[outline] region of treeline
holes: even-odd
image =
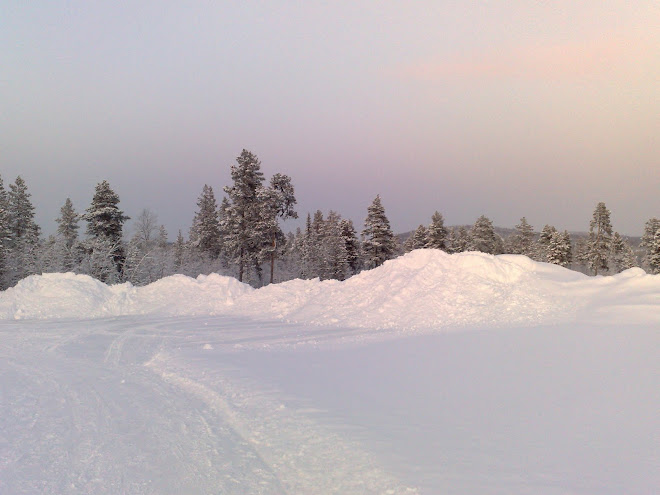
[[[491,220],[481,215],[471,227],[445,227],[443,215],[435,211],[428,226],[421,225],[403,242],[393,234],[380,198],[376,197],[368,208],[363,230],[359,234],[352,221],[335,212],[307,214],[305,226],[285,235],[279,223],[289,218],[297,218],[295,193],[290,177],[277,173],[266,183],[258,157],[244,149],[231,168],[232,184],[223,188],[224,196],[218,205],[212,186],[204,185],[197,202],[197,208],[186,240],[180,230],[173,242],[155,213],[145,209],[134,219],[133,234],[125,237],[123,225],[129,219],[119,207],[119,198],[106,180],[98,184],[90,206],[79,214],[68,197],[61,208],[56,234],[42,240],[40,227],[34,222],[34,209],[24,180],[19,176],[7,191],[0,177],[0,289],[9,288],[28,275],[52,272],[72,272],[90,275],[106,283],[130,282],[135,285],[144,285],[173,274],[197,275],[215,272],[236,277],[255,286],[298,278],[345,279],[363,270],[376,267],[388,260],[415,249],[438,249],[451,253],[478,251],[493,254],[517,254],[593,274],[612,274],[638,265],[652,273],[660,273],[660,220],[654,217],[646,222],[641,244],[642,254],[637,256],[628,240],[612,230],[609,211],[603,202],[595,207],[587,236],[572,241],[570,234],[547,224],[538,235],[523,216],[513,233],[504,238],[496,233]],[[79,232],[82,222],[86,225],[84,237]]]

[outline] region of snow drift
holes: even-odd
[[[639,323],[660,323],[660,276],[648,275],[640,269],[632,269],[612,277],[590,277],[553,265],[535,262],[523,256],[509,255],[495,256],[473,252],[450,255],[436,250],[418,250],[345,281],[296,280],[255,289],[232,278],[215,274],[191,278],[180,275],[171,276],[144,287],[134,287],[129,284],[108,286],[85,275],[49,274],[28,277],[14,287],[0,293],[0,319],[96,318],[144,314],[170,316],[225,315],[283,319],[287,321],[324,325],[421,330],[469,326],[484,327],[557,323],[569,321],[631,321]]]

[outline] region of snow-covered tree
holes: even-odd
[[[660,231],[660,219],[656,218],[651,218],[646,222],[643,235],[641,241],[640,246],[645,249],[645,253],[644,260],[645,264],[651,272],[655,274],[660,273],[660,265],[655,265],[651,263],[651,259],[658,255],[654,250],[655,248],[655,237],[657,232]]]
[[[199,197],[197,203],[197,207],[189,233],[190,245],[202,254],[215,260],[219,255],[221,250],[221,240],[220,223],[217,204],[212,187],[205,184]]]
[[[462,226],[458,227],[453,227],[449,229],[448,241],[447,241],[449,253],[458,253],[467,251],[469,248],[470,239],[468,230],[465,227]]]
[[[572,250],[570,236],[566,230],[562,233],[555,230],[551,235],[546,252],[546,262],[556,264],[565,267],[569,265],[572,260]]]
[[[348,269],[348,259],[346,250],[346,246],[341,234],[340,224],[341,218],[339,214],[331,210],[323,224],[323,232],[321,248],[320,250],[322,267],[320,275],[322,279],[328,279],[345,280]]]
[[[8,198],[1,175],[0,177],[0,290],[4,290],[7,286],[8,281],[5,279],[7,268],[7,259],[9,254],[11,238],[10,221]]]
[[[228,198],[228,202],[224,215],[222,227],[226,234],[226,248],[230,256],[238,266],[238,279],[243,282],[246,267],[253,266],[258,269],[259,255],[264,243],[263,233],[259,231],[258,226],[262,221],[263,209],[259,203],[258,198],[264,179],[261,169],[261,164],[256,155],[244,149],[241,154],[236,160],[237,164],[231,166],[231,176],[233,184],[224,188]]]
[[[540,235],[538,239],[536,248],[534,251],[534,259],[537,261],[548,262],[548,251],[552,237],[554,236],[557,230],[554,226],[546,224],[541,231]]]
[[[342,219],[340,222],[340,231],[346,252],[346,258],[348,266],[349,275],[353,275],[359,272],[361,265],[361,261],[360,244],[352,221],[348,219]]]
[[[124,279],[135,285],[143,285],[151,283],[173,272],[173,263],[167,245],[167,233],[163,225],[158,226],[158,219],[156,214],[144,208],[135,220],[134,233],[128,245],[124,273]]]
[[[285,237],[279,225],[279,219],[298,218],[295,208],[296,201],[294,188],[289,177],[279,173],[272,176],[268,189],[261,189],[256,197],[261,207],[260,222],[256,227],[262,237],[263,241],[260,258],[270,260],[270,283],[274,282],[275,259],[285,242]]]
[[[112,283],[121,279],[125,254],[123,243],[123,225],[130,217],[126,216],[118,207],[119,197],[111,188],[108,181],[104,180],[96,186],[92,202],[82,217],[87,223],[87,234],[91,240],[85,244],[88,257],[88,273],[107,283]],[[111,258],[116,273],[109,274],[107,267],[108,256]],[[96,263],[100,263],[97,270]]]
[[[436,210],[432,216],[431,223],[426,230],[426,248],[435,249],[439,249],[445,251],[447,250],[447,239],[448,233],[447,229],[444,225],[444,219],[441,213]]]
[[[508,240],[508,247],[507,251],[513,254],[518,254],[527,256],[533,259],[536,252],[534,242],[535,234],[532,227],[528,222],[525,217],[522,217],[519,224],[515,226],[516,232],[512,234]]]
[[[417,228],[408,238],[404,243],[404,252],[409,252],[416,249],[423,249],[427,247],[428,241],[428,234],[426,226],[420,224]]]
[[[365,222],[365,227],[362,233],[364,239],[362,245],[365,264],[367,269],[375,268],[383,264],[387,260],[394,258],[397,252],[397,245],[379,195],[377,195],[368,209],[368,213]]]
[[[7,200],[9,223],[9,248],[7,266],[8,285],[13,285],[23,278],[37,272],[37,261],[40,229],[34,220],[35,213],[25,181],[19,175],[13,184],[10,184]]]
[[[610,212],[606,207],[604,202],[599,202],[595,208],[592,219],[590,223],[590,228],[588,242],[587,260],[589,268],[593,271],[596,276],[600,272],[607,272],[609,268],[609,255],[611,248],[612,227],[610,221]]]
[[[73,206],[71,199],[67,198],[60,211],[60,215],[56,220],[58,225],[57,230],[57,236],[52,244],[49,248],[55,253],[53,257],[52,269],[58,271],[70,271],[74,269],[76,264],[76,258],[74,248],[78,241],[79,221],[80,217],[76,212]]]
[[[476,221],[469,233],[469,250],[474,251],[478,251],[491,254],[499,254],[498,247],[501,243],[498,239],[491,220],[482,214]]]
[[[610,264],[614,269],[615,273],[619,273],[623,271],[636,266],[636,258],[632,248],[627,240],[621,236],[618,232],[615,232],[612,237],[611,248],[611,257]]]
[[[650,245],[648,251],[647,259],[651,270],[651,273],[656,274],[660,274],[660,228],[655,232],[653,240]]]

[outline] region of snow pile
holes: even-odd
[[[578,309],[575,299],[563,295],[561,284],[587,278],[583,275],[556,266],[534,262],[523,256],[494,256],[476,252],[451,255],[435,250],[417,250],[373,270],[366,271],[344,282],[296,281],[260,289],[238,302],[238,308],[243,314],[284,318],[288,321],[310,323],[318,325],[340,325],[375,328],[426,329],[476,325],[491,326],[533,324],[562,321],[575,316]]]
[[[344,281],[295,280],[255,290],[233,278],[212,274],[194,279],[180,275],[168,277],[145,287],[138,288],[125,284],[109,287],[87,276],[70,274],[50,274],[28,277],[16,286],[0,294],[0,319],[92,318],[131,315],[181,316],[218,315],[246,316],[320,325],[419,330],[471,326],[489,327],[544,324],[574,321],[623,321],[643,323],[660,323],[660,276],[648,275],[637,268],[612,277],[590,277],[553,265],[535,262],[523,256],[509,255],[495,256],[473,252],[450,255],[436,250],[418,250]]]

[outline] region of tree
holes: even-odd
[[[427,247],[428,241],[428,234],[427,230],[425,226],[420,224],[417,228],[409,237],[404,244],[404,251],[409,252],[416,249],[423,249]]]
[[[4,187],[3,181],[0,175],[0,290],[4,290],[7,286],[5,278],[7,267],[7,258],[9,254],[11,238],[10,223],[9,206],[7,193]]]
[[[238,275],[239,281],[243,281],[245,268],[251,264],[258,268],[258,256],[262,247],[263,239],[255,226],[259,224],[263,210],[258,203],[258,197],[264,178],[260,168],[261,163],[254,154],[244,149],[236,160],[237,164],[231,166],[231,177],[234,185],[224,187],[224,191],[228,197],[228,202],[223,220],[223,228],[226,232],[226,245],[229,253],[238,265]]]
[[[80,216],[76,212],[73,206],[71,199],[67,198],[60,211],[60,216],[55,220],[58,224],[57,233],[57,238],[53,246],[54,250],[58,253],[60,260],[58,270],[68,271],[73,269],[75,265],[74,246],[78,240],[79,220]]]
[[[611,250],[611,264],[614,268],[615,272],[619,273],[623,271],[636,266],[636,258],[632,249],[628,241],[617,232],[616,231],[612,237]]]
[[[369,269],[377,267],[381,265],[387,260],[394,258],[396,254],[397,245],[379,195],[377,195],[368,209],[368,213],[365,222],[365,227],[362,233],[364,240],[362,244],[366,267]]]
[[[572,252],[570,236],[566,230],[562,233],[555,230],[552,234],[547,247],[546,262],[565,267],[572,261]]]
[[[360,252],[360,244],[352,221],[348,219],[342,219],[340,222],[340,232],[342,240],[343,241],[346,253],[346,258],[350,275],[358,273],[361,267],[360,264],[361,259]]]
[[[655,232],[653,240],[649,248],[648,262],[650,267],[653,274],[660,274],[660,228]]]
[[[432,216],[431,223],[428,227],[426,233],[426,248],[434,249],[447,250],[447,239],[448,233],[447,229],[444,225],[444,219],[441,213],[436,210]]]
[[[262,210],[261,215],[261,223],[256,227],[264,236],[264,246],[262,249],[262,257],[268,257],[270,261],[270,283],[274,282],[274,272],[275,260],[278,249],[278,242],[283,243],[284,239],[284,235],[279,226],[279,219],[285,220],[289,218],[298,218],[298,215],[294,208],[297,202],[295,196],[294,188],[289,177],[279,173],[274,175],[271,179],[269,188],[264,190],[262,189],[258,195],[258,199],[261,205]]]
[[[491,254],[498,254],[498,244],[500,244],[495,233],[492,221],[482,214],[476,221],[469,233],[469,250],[474,251],[478,251]]]
[[[8,203],[9,233],[9,252],[8,267],[9,285],[13,285],[21,279],[36,272],[37,252],[39,241],[40,229],[34,220],[35,213],[25,181],[19,175],[10,187],[7,197]]]
[[[125,254],[122,242],[123,230],[123,225],[130,217],[126,216],[118,207],[119,197],[111,188],[108,181],[104,180],[96,186],[92,202],[82,217],[87,223],[87,233],[92,242],[87,243],[87,249],[90,256],[90,274],[94,275],[98,274],[98,278],[106,283],[121,279]],[[112,260],[117,276],[114,274],[110,275],[106,266],[108,259]],[[97,271],[95,263],[99,263]]]
[[[604,202],[599,202],[595,208],[591,222],[587,247],[587,260],[589,268],[593,270],[595,275],[600,271],[606,272],[609,268],[608,262],[611,245],[612,227],[610,221],[610,212],[606,207]]]
[[[346,277],[348,265],[346,246],[341,234],[340,224],[341,218],[339,214],[331,210],[323,224],[323,232],[321,250],[321,262],[322,266],[320,275],[322,279],[329,279],[344,280]]]
[[[197,203],[198,209],[195,214],[190,231],[189,237],[191,246],[213,259],[219,256],[221,249],[221,229],[217,204],[212,187],[205,184],[199,197]]]
[[[509,244],[509,251],[512,254],[519,254],[533,258],[535,253],[534,242],[535,235],[532,226],[527,221],[525,217],[522,217],[519,224],[515,226],[516,232],[511,237]]]
[[[466,228],[462,226],[458,227],[459,228],[453,227],[449,229],[448,244],[448,253],[458,253],[467,251],[469,248],[470,239],[469,238],[469,234]]]
[[[654,251],[655,247],[655,237],[657,232],[660,231],[660,219],[656,218],[651,218],[646,222],[643,235],[641,241],[640,246],[645,248],[645,262],[648,266],[651,272],[655,274],[660,273],[660,265],[651,264],[652,257],[654,260],[657,253]]]
[[[537,249],[536,250],[534,259],[537,261],[548,262],[548,252],[551,241],[553,237],[557,232],[557,230],[554,226],[546,224],[541,231],[538,241]]]

